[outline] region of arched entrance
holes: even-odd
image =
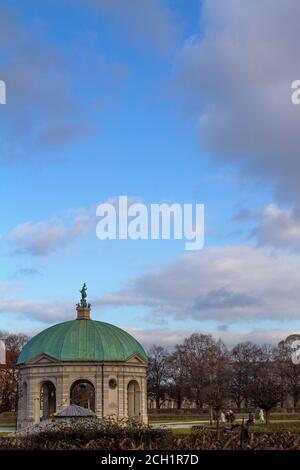
[[[71,404],[74,404],[91,410],[95,412],[95,389],[92,383],[87,380],[81,379],[73,383],[70,392],[70,400]]]
[[[129,382],[127,390],[128,412],[128,417],[140,418],[141,413],[140,406],[140,387],[137,381],[133,380]]]
[[[51,418],[54,414],[56,411],[56,389],[53,383],[49,381],[46,381],[41,384],[40,391],[40,416],[41,420],[45,420]]]

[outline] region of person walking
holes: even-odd
[[[262,409],[260,409],[259,414],[259,420],[261,424],[264,424],[265,422],[264,410]]]
[[[245,426],[247,434],[249,441],[250,446],[252,446],[254,437],[253,430],[253,428],[255,424],[255,419],[254,414],[250,411],[248,415],[248,419],[246,422]]]
[[[229,413],[229,422],[232,424],[235,420],[235,416],[232,410],[230,410]]]
[[[253,413],[250,411],[248,415],[248,419],[246,423],[246,427],[249,428],[253,426],[254,426],[255,422],[255,418]]]

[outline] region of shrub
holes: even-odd
[[[130,420],[117,421],[110,419],[106,419],[100,420],[96,418],[69,418],[57,420],[49,421],[20,432],[15,433],[8,438],[4,439],[0,439],[0,449],[39,449],[43,450],[56,449],[109,449],[113,450],[122,449],[146,449],[157,448],[159,442],[165,446],[172,433],[163,429],[155,429],[140,423]]]

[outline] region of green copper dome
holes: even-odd
[[[143,359],[147,360],[147,356],[143,348],[131,335],[119,328],[110,324],[98,321],[90,320],[77,320],[79,319],[55,325],[43,331],[31,339],[25,346],[22,351],[18,360],[18,364],[22,364],[42,354],[46,354],[55,358],[60,361],[125,361],[132,355],[136,354],[140,355]]]

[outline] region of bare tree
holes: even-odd
[[[300,366],[292,364],[290,351],[277,349],[267,345],[259,346],[249,342],[237,344],[229,353],[222,341],[216,341],[211,335],[193,334],[176,347],[171,355],[163,348],[155,346],[150,350],[150,365],[148,375],[149,394],[155,397],[157,409],[168,396],[176,399],[177,407],[181,408],[185,399],[193,400],[200,408],[204,405],[209,405],[211,422],[214,414],[218,422],[221,409],[228,405],[230,400],[234,400],[239,409],[243,403],[245,407],[256,406],[265,410],[267,422],[271,408],[283,403],[288,392],[293,398],[295,408],[300,396]]]
[[[218,341],[209,348],[206,359],[207,363],[207,383],[205,389],[205,399],[210,408],[210,416],[212,421],[213,412],[215,412],[218,428],[219,419],[221,410],[227,403],[230,395],[229,392],[230,370],[229,356],[224,344],[220,341]]]
[[[187,395],[187,359],[185,349],[182,345],[177,345],[174,352],[170,356],[168,360],[168,373],[169,379],[168,395],[176,400],[177,408],[180,409],[182,405],[183,400]]]
[[[260,348],[258,360],[253,365],[253,373],[252,373],[249,385],[249,393],[254,405],[264,409],[266,414],[266,423],[268,424],[269,420],[269,416],[271,409],[279,404],[282,400],[285,393],[280,372],[276,358],[276,353],[275,349],[268,345],[265,345]]]
[[[231,371],[230,376],[230,395],[239,410],[243,404],[247,408],[249,404],[249,386],[252,374],[253,374],[253,365],[257,362],[260,352],[260,350],[258,346],[251,342],[238,343],[231,351],[230,354]]]
[[[29,341],[30,337],[24,334],[20,333],[18,334],[10,334],[6,335],[5,340],[6,350],[9,352],[16,353],[20,353],[22,349],[26,344]]]
[[[212,421],[214,411],[218,417],[221,409],[228,400],[229,392],[228,386],[230,377],[229,356],[224,344],[220,341],[215,341],[211,335],[197,334],[193,334],[183,342],[183,349],[187,373],[186,381],[188,385],[188,396],[196,401],[199,407],[205,403],[209,405],[211,422]]]
[[[286,393],[291,396],[293,402],[294,412],[297,407],[297,404],[300,398],[300,364],[297,364],[292,361],[293,353],[294,351],[291,345],[282,342],[277,349],[275,353],[276,355],[275,359],[278,366],[278,370],[280,371],[280,375],[282,379]]]
[[[2,336],[5,338],[6,352],[6,364],[1,366],[0,373],[0,412],[16,410],[18,401],[18,373],[16,365],[19,354],[24,345],[28,342],[29,338],[27,335],[21,334],[10,334],[2,332]]]
[[[18,373],[16,369],[16,361],[18,357],[16,353],[7,353],[7,360],[6,364],[1,366],[0,373],[0,413],[6,411],[12,411],[17,409],[18,395]]]
[[[187,377],[188,388],[187,391],[189,399],[193,400],[197,403],[198,407],[202,407],[205,401],[205,388],[207,384],[207,353],[212,348],[215,343],[211,335],[199,334],[193,334],[184,340],[183,346],[186,357]]]
[[[148,391],[149,395],[153,396],[156,404],[156,408],[159,409],[164,401],[166,396],[167,389],[168,375],[168,364],[169,354],[167,350],[163,347],[153,345],[148,353],[149,358],[148,377]]]

